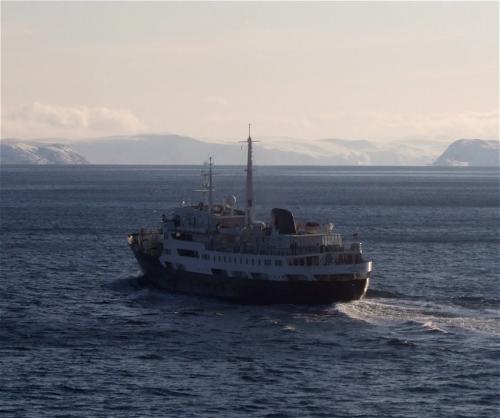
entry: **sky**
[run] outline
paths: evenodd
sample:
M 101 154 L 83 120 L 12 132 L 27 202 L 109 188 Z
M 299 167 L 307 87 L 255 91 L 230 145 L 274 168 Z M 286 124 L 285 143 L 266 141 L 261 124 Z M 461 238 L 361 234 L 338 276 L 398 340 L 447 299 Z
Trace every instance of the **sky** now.
M 246 138 L 248 123 L 252 123 L 254 136 L 259 138 L 290 137 L 309 141 L 324 138 L 364 139 L 381 141 L 420 140 L 450 141 L 460 138 L 499 139 L 499 107 L 499 11 L 497 2 L 228 2 L 17 2 L 1 1 L 1 138 L 65 138 L 69 140 L 114 135 L 130 135 L 144 133 L 174 133 L 212 141 L 232 141 Z

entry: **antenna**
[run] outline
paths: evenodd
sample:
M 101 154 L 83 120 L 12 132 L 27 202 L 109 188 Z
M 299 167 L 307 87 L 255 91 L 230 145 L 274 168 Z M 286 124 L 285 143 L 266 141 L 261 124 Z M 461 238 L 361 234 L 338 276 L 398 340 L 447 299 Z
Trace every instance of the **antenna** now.
M 208 167 L 208 171 L 202 171 L 202 188 L 196 191 L 202 192 L 203 196 L 203 204 L 201 209 L 206 210 L 207 216 L 207 225 L 210 230 L 210 216 L 212 212 L 213 202 L 213 193 L 214 189 L 213 184 L 213 164 L 212 157 L 209 157 Z M 207 163 L 205 161 L 205 168 L 207 167 Z M 206 198 L 208 194 L 208 199 Z

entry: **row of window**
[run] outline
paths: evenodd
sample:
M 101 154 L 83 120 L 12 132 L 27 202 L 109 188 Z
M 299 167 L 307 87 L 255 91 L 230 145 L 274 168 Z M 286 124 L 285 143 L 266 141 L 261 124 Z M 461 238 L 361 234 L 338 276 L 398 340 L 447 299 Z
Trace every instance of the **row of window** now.
M 248 273 L 241 271 L 232 271 L 231 274 L 232 277 L 244 279 L 250 278 L 255 279 L 268 280 L 269 278 L 268 274 L 254 272 Z M 330 275 L 327 274 L 323 275 L 315 275 L 314 277 L 318 280 L 322 281 L 337 280 L 341 280 L 352 279 L 352 275 Z M 168 269 L 174 269 L 180 271 L 186 270 L 185 264 L 165 262 L 165 267 Z M 212 269 L 211 272 L 214 277 L 228 277 L 230 273 L 226 270 L 222 269 Z M 303 275 L 295 274 L 287 274 L 286 277 L 289 281 L 300 281 L 307 280 L 307 276 Z M 369 277 L 369 274 L 366 276 Z
M 235 256 L 223 255 L 213 255 L 212 258 L 214 262 L 220 262 L 237 264 L 256 265 L 261 265 L 270 266 L 273 264 L 273 260 L 268 259 L 264 260 L 252 258 Z M 179 256 L 196 258 L 200 258 L 199 252 L 194 250 L 180 249 L 176 249 Z M 205 253 L 200 256 L 204 260 L 210 260 L 210 255 Z M 274 266 L 282 266 L 282 260 L 274 260 Z M 170 254 L 169 250 L 165 248 L 165 254 Z
M 186 270 L 185 265 L 178 263 L 165 262 L 165 266 L 167 269 Z M 214 277 L 228 277 L 228 272 L 223 269 L 212 269 L 211 272 Z M 250 277 L 254 279 L 269 279 L 268 275 L 264 273 L 251 272 Z M 246 272 L 238 271 L 232 271 L 232 276 L 238 278 L 249 278 L 249 276 Z
M 238 264 L 271 266 L 273 264 L 273 260 L 267 259 L 264 260 L 238 256 L 222 255 L 213 255 L 212 257 L 214 262 L 220 262 Z M 335 264 L 339 265 L 346 264 L 357 264 L 363 262 L 361 254 L 341 254 L 333 258 L 330 254 L 328 259 L 325 260 L 326 264 Z M 319 256 L 309 256 L 307 257 L 296 257 L 288 259 L 288 265 L 293 266 L 316 266 L 320 264 L 320 260 Z M 176 249 L 179 256 L 195 258 L 200 258 L 198 251 L 185 249 Z M 204 260 L 210 260 L 210 255 L 205 253 L 200 256 Z M 274 260 L 274 266 L 282 266 L 282 260 Z M 171 253 L 168 248 L 163 251 L 167 254 Z
M 195 258 L 199 258 L 199 254 L 198 251 L 194 250 L 184 249 L 178 249 L 177 251 L 179 256 L 190 257 Z
M 264 260 L 252 258 L 238 256 L 220 255 L 213 255 L 213 261 L 228 263 L 238 264 L 253 265 L 260 265 L 271 266 L 273 263 L 273 261 L 269 259 Z M 274 266 L 282 266 L 282 260 L 274 260 Z M 210 259 L 210 256 L 206 255 L 206 260 Z
M 336 256 L 335 259 L 332 255 L 328 254 L 324 262 L 326 264 L 335 264 L 339 265 L 346 264 L 360 264 L 363 260 L 361 254 L 341 254 Z M 288 259 L 288 265 L 293 266 L 316 266 L 320 264 L 320 260 L 319 256 L 311 256 L 307 257 L 300 257 L 292 258 Z
M 308 257 L 292 258 L 288 259 L 288 264 L 291 266 L 306 266 L 319 265 L 319 256 L 312 256 Z

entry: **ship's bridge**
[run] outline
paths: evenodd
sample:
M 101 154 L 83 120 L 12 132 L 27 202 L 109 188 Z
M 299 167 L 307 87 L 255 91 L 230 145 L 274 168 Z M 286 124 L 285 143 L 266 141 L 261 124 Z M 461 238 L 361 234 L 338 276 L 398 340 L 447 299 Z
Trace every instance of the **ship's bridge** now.
M 175 209 L 171 218 L 164 220 L 169 230 L 179 229 L 188 230 L 196 232 L 215 232 L 225 228 L 240 228 L 244 226 L 245 222 L 245 211 L 230 207 L 223 204 L 214 205 L 210 208 L 201 202 L 196 205 L 183 206 Z

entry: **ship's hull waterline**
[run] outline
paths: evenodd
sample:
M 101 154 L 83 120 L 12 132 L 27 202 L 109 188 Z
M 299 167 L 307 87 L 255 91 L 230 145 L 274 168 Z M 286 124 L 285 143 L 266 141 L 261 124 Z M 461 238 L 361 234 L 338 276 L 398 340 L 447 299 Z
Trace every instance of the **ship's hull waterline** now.
M 146 280 L 153 285 L 170 292 L 213 297 L 237 303 L 250 304 L 305 304 L 310 305 L 327 304 L 357 300 L 363 297 L 369 285 L 369 273 L 362 277 L 341 277 L 337 280 L 321 281 L 282 281 L 255 279 L 245 279 L 230 277 L 222 277 L 165 268 L 157 257 L 150 256 L 140 251 L 133 251 Z

